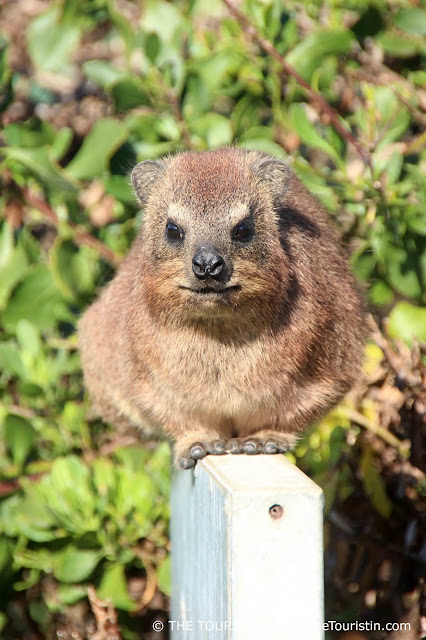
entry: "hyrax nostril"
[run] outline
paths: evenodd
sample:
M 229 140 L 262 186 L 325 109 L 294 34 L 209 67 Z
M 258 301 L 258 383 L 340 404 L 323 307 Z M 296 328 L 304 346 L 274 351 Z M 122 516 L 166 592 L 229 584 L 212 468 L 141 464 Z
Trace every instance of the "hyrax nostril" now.
M 214 278 L 218 278 L 221 274 L 223 270 L 224 264 L 223 258 L 221 256 L 217 256 L 215 260 L 211 263 L 209 267 L 210 271 L 210 276 Z
M 224 268 L 224 259 L 213 250 L 201 248 L 194 256 L 192 262 L 192 268 L 196 278 L 203 279 L 210 277 L 214 279 L 219 279 Z

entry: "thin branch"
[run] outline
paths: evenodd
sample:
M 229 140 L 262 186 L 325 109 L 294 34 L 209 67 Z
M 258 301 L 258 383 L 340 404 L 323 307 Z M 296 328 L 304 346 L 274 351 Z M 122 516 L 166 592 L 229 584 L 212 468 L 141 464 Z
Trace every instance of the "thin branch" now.
M 150 555 L 139 547 L 132 549 L 135 555 L 139 557 L 143 562 L 147 577 L 144 591 L 138 602 L 137 612 L 141 610 L 151 602 L 155 595 L 157 588 L 157 582 L 155 569 L 152 563 Z
M 406 458 L 409 450 L 406 445 L 386 429 L 375 423 L 367 418 L 361 413 L 355 410 L 349 410 L 345 409 L 344 413 L 345 417 L 349 419 L 356 424 L 363 427 L 369 431 L 380 437 L 389 444 L 397 449 L 398 453 L 404 458 Z
M 426 115 L 424 114 L 407 100 L 402 95 L 398 88 L 392 87 L 391 88 L 396 98 L 400 101 L 423 128 L 426 127 Z
M 413 137 L 409 143 L 407 143 L 403 154 L 407 155 L 413 153 L 420 153 L 426 146 L 426 131 L 417 136 L 418 137 Z
M 407 108 L 412 111 L 413 116 L 419 119 L 419 123 L 424 124 L 425 115 L 410 103 L 405 104 L 405 98 L 401 97 L 400 88 L 404 90 L 408 93 L 410 98 L 415 98 L 419 103 L 422 90 L 417 91 L 414 85 L 402 76 L 385 65 L 375 60 L 373 55 L 357 47 L 354 53 L 356 60 L 360 63 L 361 67 L 357 69 L 346 69 L 346 74 L 350 77 L 359 81 L 365 81 L 372 84 L 389 87 Z
M 105 457 L 110 455 L 114 453 L 118 449 L 134 445 L 140 444 L 140 440 L 135 436 L 124 436 L 117 436 L 115 439 L 100 447 L 99 453 L 97 457 Z
M 19 478 L 15 478 L 9 481 L 0 482 L 0 497 L 10 494 L 22 488 L 22 480 L 32 482 L 36 482 L 48 472 L 41 472 L 36 474 L 28 475 Z
M 367 323 L 370 329 L 371 335 L 375 342 L 382 350 L 392 370 L 399 378 L 404 380 L 409 385 L 413 387 L 421 384 L 421 379 L 419 375 L 415 375 L 409 366 L 404 361 L 402 355 L 393 349 L 389 341 L 382 332 L 371 314 L 367 315 Z
M 96 620 L 97 629 L 94 634 L 90 636 L 92 640 L 121 640 L 122 638 L 118 624 L 118 617 L 116 611 L 111 602 L 101 600 L 97 595 L 94 586 L 90 585 L 87 589 L 87 593 L 91 608 Z
M 41 415 L 32 409 L 15 404 L 7 405 L 1 405 L 6 407 L 8 413 L 11 413 L 31 420 L 39 415 Z
M 93 249 L 107 262 L 116 268 L 120 264 L 121 258 L 116 252 L 75 223 L 68 222 L 68 227 L 75 233 L 74 238 L 76 243 L 81 246 L 86 246 Z M 56 227 L 60 226 L 60 220 L 54 211 L 46 201 L 41 198 L 28 188 L 23 188 L 22 192 L 25 202 L 30 206 L 36 209 Z
M 334 129 L 350 144 L 354 147 L 366 166 L 372 168 L 371 158 L 369 152 L 361 146 L 352 133 L 345 128 L 341 123 L 337 113 L 319 93 L 315 91 L 305 79 L 294 69 L 268 40 L 263 37 L 257 29 L 244 14 L 239 11 L 230 0 L 222 0 L 232 14 L 241 26 L 246 34 L 252 39 L 269 55 L 279 62 L 285 74 L 294 78 L 300 86 L 304 88 L 314 103 L 316 104 L 320 111 L 327 114 Z

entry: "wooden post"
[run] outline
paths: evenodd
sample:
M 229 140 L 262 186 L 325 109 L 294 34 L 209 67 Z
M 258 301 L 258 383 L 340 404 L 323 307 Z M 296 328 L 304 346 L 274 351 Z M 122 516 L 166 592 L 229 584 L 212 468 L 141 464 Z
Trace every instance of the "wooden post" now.
M 321 489 L 282 455 L 226 456 L 208 456 L 191 471 L 177 471 L 173 479 L 171 532 L 172 546 L 172 604 L 170 626 L 171 640 L 323 640 L 323 564 L 322 519 L 323 498 Z

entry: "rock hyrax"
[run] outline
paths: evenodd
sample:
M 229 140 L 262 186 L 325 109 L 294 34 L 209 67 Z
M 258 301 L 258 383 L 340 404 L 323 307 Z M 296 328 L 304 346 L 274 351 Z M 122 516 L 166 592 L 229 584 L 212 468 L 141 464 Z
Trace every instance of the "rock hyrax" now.
M 359 294 L 328 215 L 283 162 L 259 152 L 228 148 L 205 153 L 186 152 L 158 161 L 140 162 L 132 172 L 132 183 L 145 213 L 140 232 L 113 280 L 84 314 L 78 328 L 85 381 L 96 410 L 106 421 L 140 426 L 146 436 L 165 434 L 174 441 L 175 461 L 186 470 L 207 454 L 284 452 L 295 444 L 297 435 L 336 404 L 358 376 L 363 349 L 364 321 Z

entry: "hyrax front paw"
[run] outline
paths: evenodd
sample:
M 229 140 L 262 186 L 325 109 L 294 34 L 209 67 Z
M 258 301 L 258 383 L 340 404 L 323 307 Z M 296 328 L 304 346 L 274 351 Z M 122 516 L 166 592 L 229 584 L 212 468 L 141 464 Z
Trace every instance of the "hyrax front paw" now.
M 295 437 L 288 434 L 272 433 L 270 434 L 251 436 L 244 438 L 235 438 L 230 440 L 227 445 L 228 452 L 232 454 L 244 454 L 249 455 L 285 453 L 293 447 L 296 441 Z
M 182 453 L 177 456 L 177 463 L 179 467 L 186 470 L 194 468 L 197 461 L 203 458 L 207 455 L 224 455 L 226 452 L 226 446 L 224 441 L 220 440 L 215 440 L 210 442 L 197 442 L 186 448 Z

